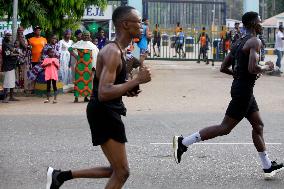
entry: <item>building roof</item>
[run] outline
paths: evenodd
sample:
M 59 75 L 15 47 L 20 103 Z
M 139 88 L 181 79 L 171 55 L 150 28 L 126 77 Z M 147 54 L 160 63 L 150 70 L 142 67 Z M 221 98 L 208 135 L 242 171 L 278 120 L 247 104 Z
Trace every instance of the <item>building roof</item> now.
M 240 23 L 240 27 L 243 27 L 242 21 L 234 19 L 226 19 L 226 27 L 233 28 L 234 28 L 235 23 Z
M 280 20 L 284 20 L 284 12 L 283 12 L 279 14 L 267 19 L 263 21 L 262 26 L 268 28 L 277 28 L 278 26 L 279 19 Z

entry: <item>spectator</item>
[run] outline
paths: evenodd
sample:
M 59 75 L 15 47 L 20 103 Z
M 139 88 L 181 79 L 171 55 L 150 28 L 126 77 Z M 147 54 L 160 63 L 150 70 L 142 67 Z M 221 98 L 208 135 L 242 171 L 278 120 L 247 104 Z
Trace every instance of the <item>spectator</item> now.
M 159 24 L 156 24 L 155 28 L 153 32 L 153 36 L 154 36 L 153 40 L 153 44 L 154 56 L 160 57 L 160 50 L 161 36 L 161 32 L 159 26 Z M 157 44 L 158 52 L 157 54 L 155 48 L 155 47 Z
M 14 91 L 16 79 L 15 76 L 15 70 L 18 57 L 18 53 L 16 51 L 12 42 L 12 36 L 11 32 L 7 31 L 6 30 L 2 45 L 2 50 L 3 64 L 2 68 L 4 72 L 4 80 L 3 84 L 4 92 L 4 100 L 1 102 L 6 103 L 8 103 L 7 95 L 8 93 L 9 88 L 10 90 L 10 96 L 9 101 L 18 101 L 18 99 L 14 98 Z
M 71 52 L 70 54 L 71 54 L 70 59 L 71 75 L 72 73 L 71 81 L 73 81 L 74 83 L 75 77 L 75 66 L 77 63 L 77 51 L 75 51 L 73 52 L 75 56 L 72 56 Z M 76 42 L 81 41 L 82 39 L 82 31 L 79 29 L 75 31 Z M 68 50 L 70 53 L 69 49 Z
M 98 36 L 97 37 L 98 42 L 97 46 L 100 51 L 106 44 L 107 42 L 107 36 L 106 38 L 105 33 L 103 29 L 101 29 Z
M 185 39 L 185 35 L 182 28 L 180 26 L 180 30 L 178 34 L 177 32 L 176 43 L 175 47 L 176 49 L 176 53 L 179 54 L 179 57 L 185 57 L 185 53 L 183 49 L 184 41 Z M 182 50 L 182 55 L 181 53 Z M 174 57 L 176 57 L 175 55 Z
M 225 57 L 228 53 L 230 49 L 231 37 L 231 33 L 228 28 L 226 31 L 226 27 L 222 26 L 222 29 L 220 37 L 221 37 L 221 43 L 222 49 L 224 56 Z
M 98 39 L 97 38 L 93 38 L 92 41 L 92 43 L 98 47 Z
M 79 29 L 75 31 L 76 42 L 80 41 L 81 39 L 82 41 L 82 31 Z
M 35 25 L 33 34 L 34 36 L 28 39 L 28 43 L 31 47 L 32 60 L 31 61 L 31 66 L 34 67 L 37 65 L 40 66 L 41 57 L 42 53 L 42 51 L 44 47 L 47 43 L 47 42 L 46 38 L 42 37 L 41 36 L 41 28 L 40 26 L 36 26 Z M 34 93 L 35 85 L 36 84 L 33 80 L 32 85 L 33 85 L 33 89 L 32 93 Z
M 265 57 L 265 52 L 266 42 L 263 35 L 263 29 L 261 35 L 260 33 L 258 37 L 261 41 L 262 45 L 261 44 L 260 55 L 260 61 L 264 61 Z
M 175 30 L 174 34 L 175 32 L 175 36 L 177 36 L 180 31 L 180 22 L 177 22 Z
M 59 45 L 57 36 L 54 34 L 52 34 L 49 39 L 49 43 L 45 45 L 45 46 L 42 53 L 42 61 L 46 58 L 48 57 L 48 49 L 53 49 L 54 55 L 58 60 L 60 57 L 60 47 Z M 40 72 L 42 73 L 39 73 L 39 74 L 42 82 L 43 80 L 45 84 L 46 79 L 45 81 L 45 72 Z
M 96 34 L 95 32 L 95 38 L 98 38 L 100 35 L 100 31 L 104 29 L 102 27 L 98 27 L 97 32 Z
M 71 46 L 69 50 L 72 56 L 77 56 L 77 58 L 78 62 L 76 63 L 74 89 L 74 97 L 75 95 L 74 103 L 78 103 L 79 101 L 79 96 L 83 96 L 84 98 L 84 102 L 88 102 L 89 101 L 88 96 L 92 95 L 91 94 L 92 88 L 92 71 L 95 67 L 95 64 L 97 59 L 98 49 L 90 40 L 90 32 L 88 31 L 84 31 L 83 38 L 83 40 L 79 41 Z M 77 54 L 73 53 L 76 52 L 77 50 Z
M 72 31 L 69 29 L 67 29 L 64 33 L 64 37 L 63 39 L 59 41 L 60 62 L 59 75 L 60 80 L 62 81 L 65 86 L 72 83 L 72 77 L 70 61 L 70 52 L 67 50 L 70 48 L 73 43 L 72 39 L 71 41 Z
M 48 49 L 50 49 L 50 48 L 54 50 L 54 54 L 55 58 L 58 58 L 59 60 L 60 56 L 60 51 L 59 53 L 60 47 L 58 41 L 58 39 L 56 35 L 54 34 L 53 34 L 50 36 L 49 43 L 44 46 L 42 53 L 42 60 L 43 60 L 48 57 Z
M 45 70 L 45 80 L 47 83 L 47 99 L 43 102 L 45 103 L 49 103 L 50 93 L 51 89 L 51 85 L 52 83 L 54 94 L 54 98 L 53 103 L 57 103 L 57 89 L 56 82 L 58 79 L 59 60 L 58 59 L 55 54 L 55 52 L 53 48 L 48 48 L 47 53 L 47 57 L 45 57 L 43 61 L 42 66 Z
M 203 59 L 206 64 L 210 64 L 209 63 L 207 55 L 207 52 L 209 48 L 210 39 L 207 33 L 206 34 L 206 30 L 204 26 L 202 29 L 202 33 L 199 35 L 197 43 L 199 43 L 200 40 L 200 48 L 199 52 L 198 59 L 197 63 L 200 63 L 200 58 L 201 54 L 203 55 Z
M 284 41 L 284 35 L 283 31 L 284 31 L 283 25 L 280 25 L 279 28 L 279 30 L 276 35 L 275 50 L 277 57 L 276 65 L 279 69 L 281 74 L 282 73 L 284 72 L 281 69 L 281 60 L 283 56 L 284 48 L 284 44 L 283 39 Z
M 143 18 L 142 20 L 143 24 L 142 27 L 143 29 L 141 38 L 138 44 L 138 46 L 140 49 L 140 61 L 143 66 L 144 61 L 147 56 L 149 52 L 148 49 L 148 40 L 146 40 L 151 38 L 151 34 L 149 28 L 149 20 L 147 18 Z
M 31 46 L 32 56 L 32 62 L 31 60 L 32 66 L 34 66 L 40 63 L 41 59 L 42 51 L 44 47 L 47 43 L 47 42 L 46 38 L 42 37 L 41 36 L 41 27 L 37 26 L 35 27 L 34 28 L 34 37 L 31 37 L 28 41 L 29 45 Z
M 170 47 L 175 48 L 175 52 L 176 54 L 172 57 L 177 57 L 177 45 L 178 35 L 180 31 L 181 25 L 180 27 L 180 22 L 177 22 L 176 26 L 174 30 L 174 43 L 171 45 L 174 45 Z
M 31 58 L 31 50 L 32 49 L 28 48 L 28 42 L 23 34 L 24 30 L 24 28 L 20 26 L 17 30 L 17 32 L 16 43 L 19 44 L 18 50 L 22 56 L 19 56 L 18 63 L 19 61 L 20 66 L 18 72 L 19 78 L 23 78 L 23 84 L 24 92 L 27 93 L 31 91 L 32 89 L 32 85 L 31 81 L 27 78 L 27 73 L 30 68 Z
M 239 26 L 240 23 L 238 22 L 236 22 L 234 26 L 234 28 L 232 32 L 232 36 L 231 36 L 232 38 L 231 41 L 233 45 L 241 36 L 241 32 Z
M 16 87 L 20 89 L 23 89 L 24 87 L 24 75 L 25 75 L 23 71 L 24 69 L 24 55 L 21 48 L 20 47 L 20 43 L 17 39 L 14 43 L 15 53 L 18 54 L 17 59 L 15 72 L 16 76 Z

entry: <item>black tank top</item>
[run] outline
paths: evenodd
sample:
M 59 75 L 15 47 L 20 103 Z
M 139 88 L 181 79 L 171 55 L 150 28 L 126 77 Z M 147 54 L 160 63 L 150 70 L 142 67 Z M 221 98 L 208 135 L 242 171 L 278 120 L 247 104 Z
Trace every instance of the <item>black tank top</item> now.
M 93 86 L 92 99 L 94 100 L 101 105 L 114 111 L 121 115 L 126 115 L 126 109 L 122 100 L 122 97 L 117 98 L 109 101 L 105 101 L 103 102 L 99 101 L 98 96 L 98 91 L 99 81 L 95 74 L 93 82 Z M 127 78 L 127 72 L 126 65 L 126 61 L 124 56 L 122 50 L 119 45 L 116 41 L 111 41 L 108 43 L 112 43 L 116 44 L 119 49 L 121 53 L 122 67 L 121 71 L 116 75 L 116 78 L 114 83 L 115 85 L 125 83 Z
M 249 54 L 247 54 L 242 50 L 245 44 L 252 36 L 251 35 L 247 35 L 239 39 L 239 40 L 235 49 L 235 63 L 233 68 L 234 74 L 234 78 L 237 79 L 243 79 L 249 82 L 255 82 L 255 81 L 257 78 L 257 74 L 251 74 L 248 70 L 249 58 Z
M 233 69 L 233 74 L 234 80 L 232 86 L 232 92 L 242 93 L 242 95 L 251 94 L 253 94 L 253 88 L 255 84 L 255 82 L 257 78 L 257 74 L 251 74 L 248 69 L 249 61 L 249 54 L 247 54 L 242 50 L 245 44 L 252 36 L 250 35 L 246 35 L 244 36 L 238 40 L 236 42 L 232 47 L 232 54 L 234 58 Z

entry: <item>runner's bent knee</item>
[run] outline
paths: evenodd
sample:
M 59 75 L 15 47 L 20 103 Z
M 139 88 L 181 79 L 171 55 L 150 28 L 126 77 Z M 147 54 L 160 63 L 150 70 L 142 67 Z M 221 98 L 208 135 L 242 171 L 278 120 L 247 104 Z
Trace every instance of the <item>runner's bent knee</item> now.
M 123 181 L 127 180 L 128 176 L 129 178 L 130 172 L 129 167 L 127 166 L 123 166 L 119 168 L 114 170 L 114 173 L 119 180 Z

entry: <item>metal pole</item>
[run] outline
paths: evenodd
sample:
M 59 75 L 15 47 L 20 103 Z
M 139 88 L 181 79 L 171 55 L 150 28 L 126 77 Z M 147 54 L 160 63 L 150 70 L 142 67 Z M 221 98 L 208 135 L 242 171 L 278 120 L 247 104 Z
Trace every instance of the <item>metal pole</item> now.
M 275 0 L 273 0 L 272 3 L 272 10 L 274 13 L 275 9 Z
M 216 25 L 215 24 L 215 0 L 214 1 L 213 7 L 212 14 L 213 12 L 212 18 L 213 16 L 212 21 L 212 26 Z
M 13 16 L 12 25 L 12 29 L 13 41 L 17 40 L 16 39 L 17 27 L 17 23 L 18 7 L 18 0 L 13 0 Z
M 262 3 L 262 18 L 260 19 L 264 20 L 265 18 L 265 12 L 264 14 L 265 10 L 264 12 L 265 8 L 264 10 L 265 2 L 265 0 L 263 0 Z

